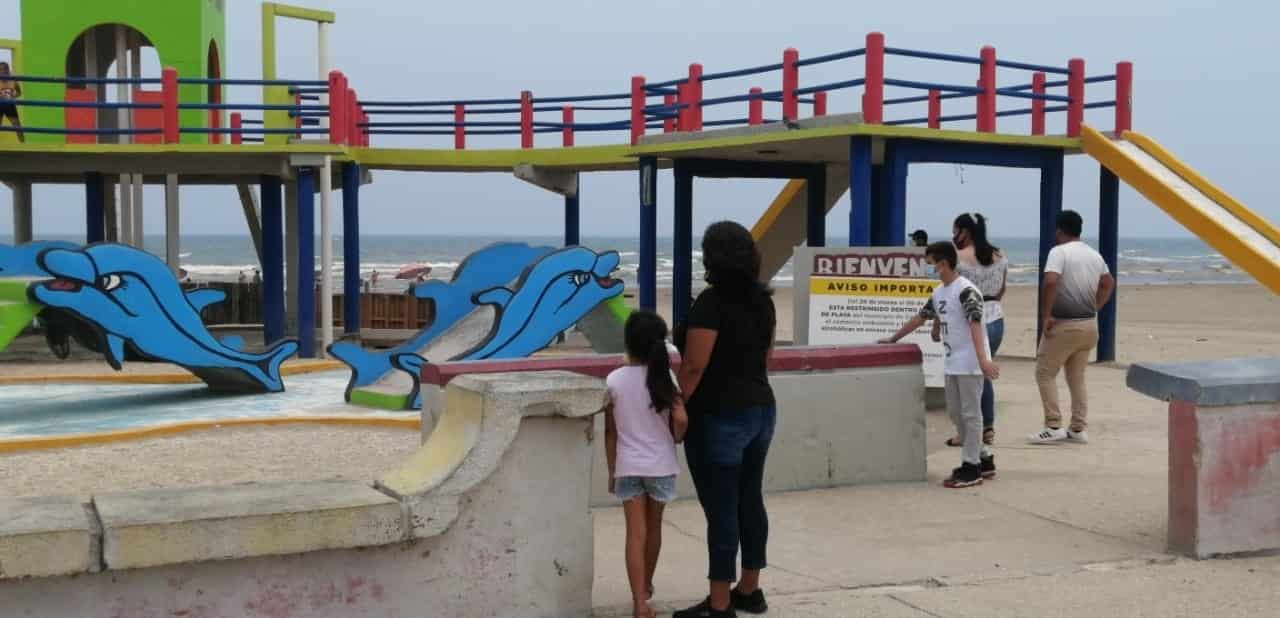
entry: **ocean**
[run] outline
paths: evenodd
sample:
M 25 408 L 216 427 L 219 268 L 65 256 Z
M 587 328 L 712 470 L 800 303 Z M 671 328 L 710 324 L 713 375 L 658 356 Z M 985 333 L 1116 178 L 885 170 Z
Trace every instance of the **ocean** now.
M 1120 242 L 1119 278 L 1122 284 L 1203 284 L 1251 282 L 1250 277 L 1230 264 L 1219 254 L 1196 238 L 1123 238 Z M 379 289 L 390 291 L 407 287 L 407 282 L 395 281 L 393 276 L 404 264 L 421 263 L 431 266 L 430 278 L 449 278 L 465 255 L 492 243 L 502 241 L 518 241 L 538 245 L 558 246 L 561 242 L 559 237 L 473 236 L 369 236 L 363 239 L 361 250 L 361 277 L 368 280 L 375 270 L 379 273 Z M 181 266 L 196 280 L 236 280 L 242 274 L 251 279 L 257 265 L 250 239 L 243 235 L 192 235 L 181 238 Z M 1038 240 L 1031 238 L 995 239 L 1010 260 L 1009 285 L 1033 285 L 1036 280 Z M 630 286 L 635 286 L 638 256 L 638 239 L 622 237 L 583 237 L 582 244 L 598 251 L 617 250 L 622 259 L 619 276 Z M 672 239 L 658 238 L 658 286 L 670 286 L 672 279 Z M 164 236 L 147 235 L 144 248 L 159 255 L 164 255 Z M 776 286 L 789 286 L 793 278 L 789 263 L 773 281 Z M 335 275 L 340 277 L 342 251 L 340 236 L 334 244 Z M 702 271 L 696 248 L 694 282 L 701 281 Z M 846 244 L 845 239 L 832 237 L 828 243 L 834 246 Z M 12 238 L 0 236 L 0 243 L 11 244 Z M 62 239 L 82 243 L 82 238 L 67 237 Z M 1095 246 L 1097 241 L 1085 239 Z

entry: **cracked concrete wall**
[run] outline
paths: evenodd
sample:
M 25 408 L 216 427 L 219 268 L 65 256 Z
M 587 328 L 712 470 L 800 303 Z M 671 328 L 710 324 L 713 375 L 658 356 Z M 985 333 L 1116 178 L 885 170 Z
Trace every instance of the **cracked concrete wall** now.
M 926 472 L 925 388 L 919 364 L 873 368 L 772 374 L 770 378 L 778 402 L 777 423 L 766 466 L 765 491 L 770 492 L 888 482 L 924 481 Z M 603 417 L 597 417 L 594 429 L 596 438 L 591 485 L 592 506 L 614 505 L 618 502 L 607 490 L 607 466 L 603 451 Z M 681 469 L 677 488 L 681 498 L 695 497 L 682 449 L 678 448 Z

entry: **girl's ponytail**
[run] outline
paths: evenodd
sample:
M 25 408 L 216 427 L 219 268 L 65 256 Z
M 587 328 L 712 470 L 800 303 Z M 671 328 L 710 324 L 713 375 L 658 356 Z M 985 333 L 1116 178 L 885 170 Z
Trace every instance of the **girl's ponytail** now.
M 668 331 L 666 324 L 661 317 L 654 313 L 646 311 L 635 311 L 629 317 L 624 328 L 624 342 L 627 353 L 633 362 L 643 363 L 646 368 L 646 384 L 654 411 L 660 413 L 671 409 L 677 400 L 677 388 L 672 378 L 670 360 L 666 342 Z
M 656 340 L 652 346 L 647 361 L 647 370 L 646 383 L 654 410 L 659 413 L 671 409 L 676 401 L 676 387 L 671 377 L 671 368 L 669 355 L 665 340 Z

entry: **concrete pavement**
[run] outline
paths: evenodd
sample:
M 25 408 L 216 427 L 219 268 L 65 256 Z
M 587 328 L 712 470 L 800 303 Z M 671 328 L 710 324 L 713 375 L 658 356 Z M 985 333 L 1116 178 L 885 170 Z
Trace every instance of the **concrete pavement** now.
M 763 581 L 775 616 L 1087 616 L 1280 615 L 1280 555 L 1198 562 L 1165 554 L 1167 459 L 1165 405 L 1127 390 L 1122 366 L 1090 367 L 1090 445 L 1026 446 L 1023 437 L 1041 426 L 1039 402 L 1030 361 L 1004 358 L 998 392 L 997 480 L 966 490 L 944 490 L 939 482 L 958 462 L 959 452 L 942 444 L 952 431 L 943 413 L 929 413 L 929 482 L 868 486 L 777 494 L 767 498 L 771 523 L 768 568 Z M 667 508 L 663 553 L 655 580 L 655 607 L 664 612 L 693 603 L 705 595 L 705 524 L 696 501 L 681 501 Z M 622 559 L 623 523 L 620 509 L 604 508 L 595 512 L 595 582 L 592 599 L 598 616 L 630 616 L 629 596 Z

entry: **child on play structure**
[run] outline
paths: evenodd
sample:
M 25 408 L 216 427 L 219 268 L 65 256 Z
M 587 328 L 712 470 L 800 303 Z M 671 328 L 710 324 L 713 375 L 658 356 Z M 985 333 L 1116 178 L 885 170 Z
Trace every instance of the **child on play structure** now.
M 656 615 L 647 603 L 653 592 L 652 580 L 661 546 L 661 528 L 664 505 L 675 498 L 678 467 L 675 444 L 681 441 L 688 425 L 688 418 L 671 370 L 666 323 L 652 312 L 637 311 L 631 314 L 625 325 L 624 336 L 627 364 L 611 373 L 606 380 L 607 387 L 605 448 L 609 471 L 609 488 L 623 503 L 626 532 L 625 563 L 633 597 L 634 617 L 651 618 Z
M 983 422 L 980 403 L 985 379 L 997 379 L 1000 371 L 991 359 L 983 317 L 983 294 L 973 283 L 956 273 L 957 252 L 952 242 L 938 242 L 927 246 L 925 256 L 941 283 L 917 315 L 913 317 L 891 338 L 885 339 L 880 343 L 894 343 L 921 327 L 928 319 L 940 322 L 945 352 L 945 389 L 947 409 L 962 443 L 962 463 L 943 484 L 947 487 L 958 488 L 980 485 L 984 478 L 993 478 L 995 474 L 994 457 L 982 442 Z
M 16 105 L 14 101 L 22 95 L 21 85 L 16 81 L 7 78 L 12 75 L 8 62 L 0 62 L 0 125 L 7 118 L 15 129 L 19 141 L 24 143 L 25 139 Z

